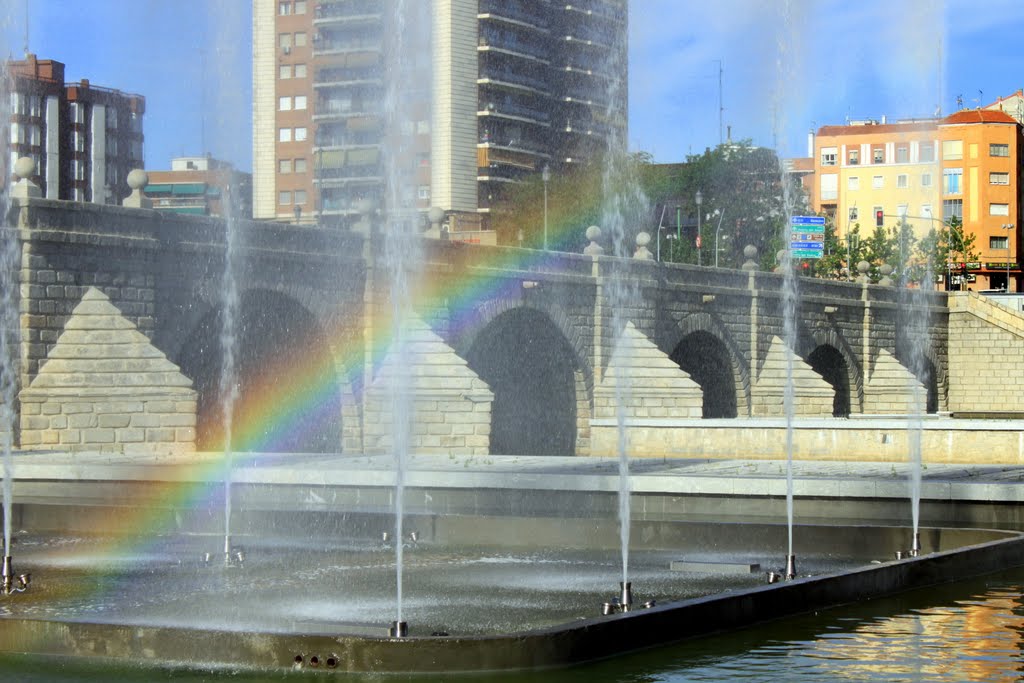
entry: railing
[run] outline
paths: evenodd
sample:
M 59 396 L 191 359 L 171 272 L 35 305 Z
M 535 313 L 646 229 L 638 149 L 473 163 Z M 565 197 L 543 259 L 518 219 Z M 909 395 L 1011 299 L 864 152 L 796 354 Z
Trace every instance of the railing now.
M 548 122 L 550 118 L 550 113 L 515 103 L 501 102 L 480 103 L 479 110 L 492 112 L 532 119 L 544 122 Z
M 315 19 L 325 19 L 344 18 L 356 16 L 372 15 L 376 15 L 380 14 L 380 3 L 376 0 L 361 0 L 335 4 L 326 4 L 317 6 L 315 14 Z
M 486 28 L 480 33 L 479 45 L 485 47 L 492 47 L 530 56 L 542 60 L 547 60 L 549 56 L 547 46 L 536 41 L 524 39 L 511 32 Z
M 544 26 L 545 22 L 543 17 L 527 10 L 522 3 L 514 0 L 480 0 L 478 12 L 482 14 L 494 14 L 512 19 L 538 27 Z
M 480 76 L 480 78 L 493 80 L 511 84 L 519 85 L 543 91 L 547 91 L 549 85 L 546 81 L 532 77 L 526 74 L 506 69 L 497 68 L 492 66 L 485 66 Z

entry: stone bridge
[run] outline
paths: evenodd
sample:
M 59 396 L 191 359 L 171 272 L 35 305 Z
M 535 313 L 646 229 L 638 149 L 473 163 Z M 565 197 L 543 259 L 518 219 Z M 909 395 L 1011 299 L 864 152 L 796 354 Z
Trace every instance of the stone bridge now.
M 69 321 L 88 291 L 98 292 L 192 383 L 197 417 L 141 438 L 217 449 L 224 445 L 223 397 L 237 389 L 231 435 L 236 450 L 379 452 L 390 448 L 395 387 L 412 397 L 412 450 L 449 453 L 594 454 L 615 450 L 610 428 L 617 419 L 639 430 L 669 422 L 781 416 L 788 400 L 799 416 L 827 418 L 913 412 L 915 400 L 931 412 L 949 410 L 949 312 L 945 293 L 800 278 L 789 296 L 782 275 L 597 256 L 472 245 L 409 236 L 390 245 L 378 231 L 336 232 L 303 226 L 240 222 L 227 239 L 224 221 L 137 209 L 19 198 L 10 209 L 20 242 L 21 410 L 20 447 L 126 449 L 141 439 L 138 430 L 121 442 L 117 425 L 128 429 L 138 418 L 81 417 L 72 429 L 67 407 L 47 407 L 45 371 L 63 334 L 85 323 Z M 220 387 L 225 311 L 233 311 L 235 387 Z M 406 326 L 394 328 L 394 272 L 408 288 Z M 103 356 L 103 333 L 75 338 L 96 348 L 66 347 L 82 361 Z M 784 310 L 793 306 L 796 346 L 788 352 Z M 91 395 L 71 377 L 63 393 Z M 786 398 L 786 376 L 793 376 L 791 400 Z M 131 376 L 132 365 L 116 367 Z

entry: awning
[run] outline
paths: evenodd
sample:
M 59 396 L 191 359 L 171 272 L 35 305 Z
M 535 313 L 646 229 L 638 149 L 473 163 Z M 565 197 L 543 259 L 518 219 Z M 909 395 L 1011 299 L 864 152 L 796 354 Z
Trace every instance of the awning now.
M 172 194 L 177 195 L 191 195 L 204 194 L 206 189 L 206 183 L 180 183 L 172 185 Z
M 319 163 L 321 168 L 327 169 L 340 168 L 345 165 L 345 150 L 328 150 L 319 152 Z
M 375 148 L 368 148 L 364 149 L 355 149 L 349 151 L 347 159 L 347 165 L 352 166 L 359 166 L 372 165 L 377 163 L 379 156 L 379 150 Z

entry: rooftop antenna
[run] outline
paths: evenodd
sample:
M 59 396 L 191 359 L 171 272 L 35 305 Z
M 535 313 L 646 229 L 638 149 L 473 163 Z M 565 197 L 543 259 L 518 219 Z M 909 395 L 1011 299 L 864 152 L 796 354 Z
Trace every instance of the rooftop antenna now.
M 29 14 L 29 0 L 25 0 L 25 25 L 24 48 L 24 53 L 26 59 L 29 54 L 30 19 Z
M 722 136 L 724 107 L 723 104 L 723 90 L 722 86 L 723 74 L 723 61 L 719 58 L 717 61 L 719 67 L 718 72 L 718 83 L 719 105 L 719 121 L 720 143 L 721 145 L 724 141 Z

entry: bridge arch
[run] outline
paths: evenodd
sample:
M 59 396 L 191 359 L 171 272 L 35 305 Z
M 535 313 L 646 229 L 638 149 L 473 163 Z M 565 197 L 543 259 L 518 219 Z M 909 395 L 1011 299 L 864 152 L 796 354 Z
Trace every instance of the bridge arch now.
M 702 416 L 706 418 L 730 418 L 748 414 L 750 385 L 749 372 L 742 360 L 744 356 L 724 325 L 710 314 L 705 312 L 698 312 L 683 318 L 672 331 L 666 346 L 670 357 L 701 387 L 703 395 Z
M 817 374 L 823 377 L 834 388 L 833 417 L 847 417 L 854 412 L 861 412 L 863 404 L 863 381 L 861 367 L 856 354 L 844 336 L 834 327 L 822 328 L 807 330 L 801 336 L 802 341 L 800 354 Z
M 588 405 L 587 388 L 580 380 L 583 367 L 579 354 L 565 334 L 564 319 L 561 324 L 544 310 L 526 305 L 510 305 L 506 303 L 479 308 L 473 320 L 468 322 L 451 344 L 470 366 L 490 387 L 494 394 L 491 412 L 490 453 L 520 455 L 575 455 L 582 435 L 588 428 L 588 416 L 580 408 Z
M 249 290 L 241 294 L 235 317 L 236 343 L 235 364 L 237 375 L 238 397 L 232 419 L 232 449 L 238 451 L 305 452 L 338 452 L 341 444 L 341 384 L 327 334 L 318 318 L 291 296 L 270 290 Z M 206 450 L 224 449 L 224 439 L 220 377 L 226 356 L 221 338 L 225 310 L 222 305 L 208 309 L 187 334 L 175 361 L 185 375 L 192 379 L 197 393 L 197 447 Z
M 941 390 L 947 385 L 943 371 L 944 365 L 940 361 L 934 348 L 930 347 L 913 352 L 909 351 L 906 346 L 900 345 L 898 360 L 910 371 L 925 388 L 926 396 L 926 412 L 930 414 L 936 413 L 946 405 L 946 397 Z

